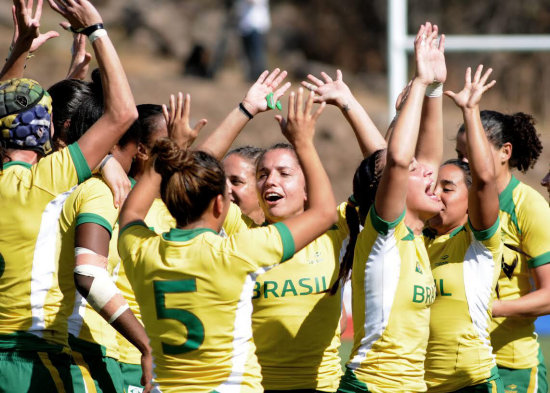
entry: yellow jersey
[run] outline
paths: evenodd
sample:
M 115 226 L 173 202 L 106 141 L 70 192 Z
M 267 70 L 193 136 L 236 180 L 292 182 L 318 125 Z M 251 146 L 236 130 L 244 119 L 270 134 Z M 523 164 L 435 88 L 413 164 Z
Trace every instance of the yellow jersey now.
M 341 374 L 339 351 L 340 341 L 341 291 L 332 296 L 327 291 L 338 277 L 340 261 L 347 245 L 348 227 L 345 218 L 345 202 L 338 207 L 339 219 L 337 224 L 297 253 L 286 263 L 259 276 L 254 286 L 252 323 L 256 351 L 262 370 L 262 386 L 267 390 L 312 389 L 333 392 L 337 390 Z
M 491 305 L 501 268 L 502 244 L 498 218 L 492 227 L 483 231 L 474 231 L 469 223 L 465 226 L 458 227 L 449 234 L 434 237 L 426 236 L 426 245 L 436 286 L 437 294 L 435 301 L 431 308 L 430 333 L 425 364 L 425 378 L 429 392 L 448 392 L 487 382 L 498 377 L 498 372 L 490 341 L 489 330 L 491 319 Z
M 162 199 L 158 198 L 154 201 L 145 218 L 145 223 L 151 230 L 160 235 L 176 227 L 176 221 L 172 216 L 168 210 Z M 141 322 L 141 313 L 132 288 L 124 270 L 123 264 L 119 262 L 120 258 L 117 250 L 109 250 L 109 259 L 113 258 L 117 258 L 118 267 L 116 271 L 116 284 L 119 289 L 128 303 L 130 308 L 138 320 Z M 244 229 L 248 229 L 249 223 L 237 205 L 231 203 L 230 207 L 222 228 L 222 235 L 227 236 L 238 232 Z M 117 338 L 119 350 L 119 361 L 125 363 L 139 365 L 141 361 L 141 353 L 128 341 L 121 334 L 117 333 Z M 118 236 L 118 225 L 116 225 L 113 231 L 113 240 Z
M 22 162 L 14 161 L 5 163 L 0 174 L 0 224 L 2 234 L 0 238 L 0 348 L 40 350 L 52 343 L 56 345 L 67 346 L 66 334 L 60 333 L 59 328 L 58 314 L 63 299 L 63 295 L 58 285 L 58 268 L 56 254 L 56 241 L 58 233 L 58 219 L 64 202 L 73 187 L 90 177 L 91 172 L 77 142 L 63 149 L 39 160 L 37 164 L 32 165 Z
M 252 339 L 251 319 L 252 307 L 251 297 L 256 276 L 271 267 L 290 258 L 294 253 L 294 240 L 286 225 L 280 223 L 266 227 L 242 231 L 228 238 L 223 238 L 210 229 L 203 228 L 188 230 L 174 228 L 160 236 L 147 228 L 144 222 L 136 222 L 121 229 L 119 241 L 119 252 L 142 314 L 142 319 L 153 349 L 155 382 L 164 393 L 181 392 L 182 388 L 195 392 L 225 391 L 235 389 L 245 393 L 261 391 L 261 376 Z
M 75 258 L 74 253 L 76 228 L 80 225 L 87 223 L 92 223 L 102 226 L 111 236 L 117 220 L 119 211 L 113 204 L 113 194 L 101 177 L 95 176 L 80 185 L 66 200 L 59 221 L 60 230 L 59 279 L 60 288 L 65 295 L 58 320 L 67 319 L 67 328 L 69 333 L 78 340 L 72 340 L 76 344 L 81 340 L 85 340 L 84 346 L 90 349 L 96 344 L 96 351 L 118 359 L 116 332 L 87 302 L 80 294 L 75 287 L 73 270 L 75 265 Z M 109 255 L 116 249 L 116 238 L 111 238 L 109 249 Z M 107 268 L 111 276 L 116 266 L 110 257 Z
M 504 243 L 502 269 L 498 283 L 499 296 L 501 300 L 511 300 L 516 299 L 527 294 L 532 290 L 530 268 L 535 268 L 550 262 L 550 232 L 547 227 L 550 222 L 550 208 L 548 204 L 540 194 L 526 184 L 522 183 L 512 176 L 511 181 L 499 196 L 502 239 Z M 535 367 L 539 362 L 538 357 L 539 347 L 534 330 L 534 318 L 508 317 L 510 318 L 494 318 L 491 328 L 491 339 L 498 365 L 504 367 L 515 369 L 523 369 Z M 509 247 L 522 251 L 515 251 Z
M 423 237 L 415 235 L 404 223 L 405 212 L 394 222 L 383 221 L 377 214 L 372 206 L 365 221 L 365 226 L 358 236 L 355 251 L 352 274 L 352 303 L 354 330 L 354 345 L 350 359 L 346 366 L 354 378 L 366 385 L 371 393 L 394 391 L 421 392 L 426 390 L 424 379 L 424 364 L 429 333 L 430 307 L 435 300 L 436 292 Z

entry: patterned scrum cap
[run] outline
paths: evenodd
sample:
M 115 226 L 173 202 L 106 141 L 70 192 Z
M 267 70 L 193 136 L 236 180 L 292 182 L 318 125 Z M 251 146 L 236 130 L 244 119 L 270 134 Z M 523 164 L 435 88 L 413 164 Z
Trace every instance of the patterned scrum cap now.
M 45 155 L 51 151 L 51 137 L 50 133 L 52 108 L 50 95 L 34 80 L 22 78 L 8 80 L 0 84 L 0 137 L 8 147 L 19 149 L 33 150 Z

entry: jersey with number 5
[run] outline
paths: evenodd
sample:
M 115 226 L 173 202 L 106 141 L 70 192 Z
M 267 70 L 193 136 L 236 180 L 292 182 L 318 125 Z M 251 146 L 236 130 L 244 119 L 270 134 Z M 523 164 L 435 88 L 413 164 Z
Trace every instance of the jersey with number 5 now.
M 255 353 L 251 326 L 252 292 L 256 276 L 273 266 L 290 258 L 294 253 L 294 241 L 287 227 L 281 223 L 260 228 L 246 230 L 228 238 L 223 238 L 212 230 L 204 228 L 190 230 L 174 229 L 159 236 L 141 222 L 128 225 L 120 231 L 119 251 L 126 273 L 135 293 L 145 327 L 153 348 L 155 384 L 165 393 L 185 391 L 202 392 L 220 392 L 239 391 L 245 393 L 262 391 L 260 369 Z

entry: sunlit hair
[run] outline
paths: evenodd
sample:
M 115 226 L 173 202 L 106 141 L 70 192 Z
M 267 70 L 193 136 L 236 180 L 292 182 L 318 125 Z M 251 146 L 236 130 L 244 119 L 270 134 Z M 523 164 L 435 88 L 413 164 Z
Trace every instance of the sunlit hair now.
M 207 153 L 200 151 L 181 150 L 176 143 L 168 139 L 164 138 L 157 141 L 152 150 L 152 155 L 155 159 L 154 168 L 162 176 L 161 187 L 161 197 L 170 212 L 177 222 L 178 226 L 185 226 L 199 219 L 214 198 L 219 195 L 224 195 L 226 186 L 225 174 L 219 161 Z
M 271 146 L 264 150 L 263 151 L 258 157 L 256 162 L 257 166 L 257 170 L 259 165 L 262 161 L 264 156 L 269 152 L 275 150 L 281 149 L 290 151 L 296 158 L 297 160 L 297 155 L 294 146 L 288 143 L 280 142 L 282 143 L 277 143 Z
M 344 283 L 349 277 L 353 264 L 355 246 L 360 229 L 360 225 L 364 225 L 366 218 L 371 207 L 374 203 L 376 194 L 385 164 L 385 157 L 386 149 L 380 149 L 364 159 L 356 170 L 353 180 L 353 195 L 348 203 L 346 207 L 346 219 L 349 230 L 349 241 L 343 258 L 339 270 L 338 278 L 328 292 L 333 296 L 338 290 L 340 283 Z
M 540 140 L 535 127 L 535 120 L 531 115 L 520 112 L 510 115 L 503 114 L 495 111 L 485 110 L 480 113 L 483 127 L 490 142 L 497 148 L 501 148 L 505 142 L 512 144 L 512 153 L 509 162 L 509 167 L 517 169 L 524 173 L 535 165 L 538 158 L 542 150 L 542 144 Z M 458 131 L 459 134 L 466 132 L 463 124 Z
M 258 159 L 265 151 L 265 149 L 253 146 L 248 145 L 236 148 L 230 151 L 226 154 L 225 159 L 232 155 L 238 155 L 242 157 L 250 162 L 255 165 Z

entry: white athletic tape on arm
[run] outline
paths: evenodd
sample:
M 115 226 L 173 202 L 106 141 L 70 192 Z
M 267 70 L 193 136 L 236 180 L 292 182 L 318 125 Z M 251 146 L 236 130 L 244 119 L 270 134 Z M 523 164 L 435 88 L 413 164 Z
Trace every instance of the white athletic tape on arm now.
M 129 305 L 127 303 L 122 305 L 113 313 L 113 314 L 108 321 L 109 324 L 111 324 L 124 312 L 129 309 Z
M 93 281 L 86 299 L 97 312 L 101 311 L 106 304 L 118 293 L 118 289 L 111 279 L 109 273 L 103 268 L 96 266 L 83 264 L 85 265 L 77 265 L 74 270 L 75 274 L 91 277 L 93 277 Z

